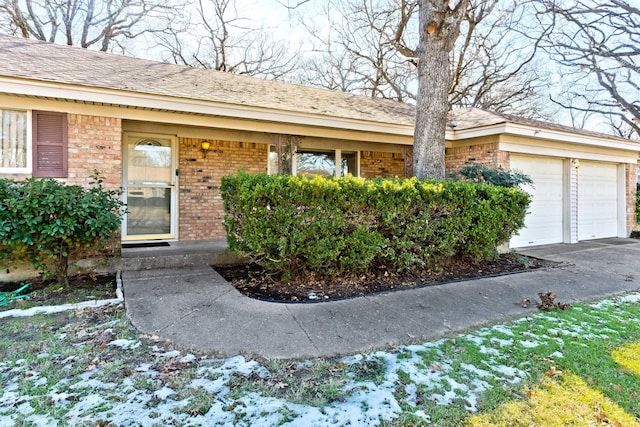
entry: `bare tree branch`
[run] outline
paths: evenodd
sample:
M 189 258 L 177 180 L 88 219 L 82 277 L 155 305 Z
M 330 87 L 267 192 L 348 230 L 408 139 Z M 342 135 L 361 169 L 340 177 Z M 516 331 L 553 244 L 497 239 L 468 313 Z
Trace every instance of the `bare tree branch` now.
M 616 0 L 605 2 L 593 0 L 581 0 L 569 3 L 561 1 L 544 0 L 538 3 L 538 16 L 558 21 L 554 31 L 546 35 L 544 49 L 562 66 L 564 78 L 570 82 L 571 88 L 565 92 L 562 101 L 554 100 L 560 105 L 571 110 L 596 113 L 612 126 L 612 130 L 619 134 L 623 126 L 627 135 L 630 130 L 637 139 L 640 135 L 640 9 L 631 5 L 630 1 Z
M 267 29 L 240 13 L 234 0 L 197 0 L 182 19 L 175 19 L 167 30 L 162 34 L 157 36 L 158 43 L 164 54 L 164 60 L 180 64 L 239 74 L 244 74 L 273 79 L 284 79 L 291 75 L 298 67 L 297 49 L 291 47 L 283 41 L 274 40 Z
M 167 5 L 168 0 L 98 0 L 42 0 L 38 2 L 31 0 L 0 0 L 0 32 L 52 42 L 60 42 L 85 48 L 95 47 L 103 51 L 108 51 L 117 46 L 122 47 L 125 40 L 135 38 L 145 33 L 163 30 L 150 24 L 151 21 L 168 20 L 166 13 L 169 9 Z

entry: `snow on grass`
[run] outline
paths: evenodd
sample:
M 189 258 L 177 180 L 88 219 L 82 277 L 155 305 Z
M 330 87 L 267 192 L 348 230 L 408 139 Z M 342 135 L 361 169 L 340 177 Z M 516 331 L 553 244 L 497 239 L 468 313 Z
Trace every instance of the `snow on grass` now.
M 117 339 L 108 343 L 108 345 L 113 346 L 119 347 L 123 349 L 134 349 L 140 346 L 141 344 L 142 343 L 138 340 L 122 339 Z
M 310 405 L 293 400 L 296 391 L 270 390 L 254 386 L 277 375 L 259 362 L 240 356 L 223 359 L 203 358 L 150 344 L 144 340 L 117 336 L 124 322 L 117 319 L 87 327 L 83 334 L 69 330 L 52 334 L 57 343 L 69 339 L 74 346 L 91 346 L 90 337 L 114 336 L 107 346 L 112 352 L 120 352 L 123 359 L 134 353 L 148 357 L 131 363 L 126 374 L 110 375 L 99 361 L 88 371 L 54 380 L 32 369 L 30 364 L 47 358 L 71 368 L 80 363 L 80 356 L 55 354 L 52 348 L 32 356 L 0 361 L 0 426 L 17 424 L 57 425 L 60 420 L 69 425 L 86 425 L 107 422 L 117 425 L 182 425 L 287 426 L 361 425 L 374 426 L 405 413 L 429 421 L 428 405 L 457 405 L 471 413 L 476 412 L 485 392 L 509 384 L 517 384 L 527 379 L 526 363 L 513 366 L 513 352 L 519 352 L 520 360 L 527 360 L 528 355 L 552 359 L 562 358 L 565 345 L 579 338 L 623 335 L 625 330 L 615 330 L 604 326 L 600 318 L 619 319 L 623 325 L 640 320 L 617 315 L 611 308 L 617 304 L 637 303 L 640 298 L 606 300 L 593 306 L 593 313 L 579 309 L 574 317 L 566 313 L 564 319 L 543 313 L 505 325 L 483 328 L 474 333 L 428 343 L 403 346 L 393 350 L 348 356 L 332 362 L 345 373 L 337 378 L 338 398 L 325 398 L 326 404 Z M 307 360 L 291 363 L 295 370 L 312 370 L 320 361 Z M 43 387 L 52 409 L 44 411 L 38 407 Z M 322 394 L 321 384 L 312 389 Z

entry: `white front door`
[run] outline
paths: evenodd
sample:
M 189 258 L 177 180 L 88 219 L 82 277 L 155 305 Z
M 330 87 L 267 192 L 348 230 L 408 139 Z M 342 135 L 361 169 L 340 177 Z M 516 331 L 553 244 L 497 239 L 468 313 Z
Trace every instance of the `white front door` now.
M 122 239 L 127 241 L 136 240 L 169 240 L 177 238 L 176 226 L 177 222 L 177 216 L 176 137 L 168 135 L 161 135 L 126 133 L 124 139 L 123 198 L 127 208 L 122 228 Z
M 617 165 L 582 161 L 578 171 L 578 240 L 585 240 L 618 236 L 618 194 Z
M 561 243 L 563 239 L 563 159 L 520 156 L 512 155 L 510 162 L 510 169 L 519 171 L 529 176 L 533 181 L 533 185 L 522 186 L 524 190 L 533 197 L 527 214 L 525 218 L 525 226 L 510 240 L 510 247 L 520 247 L 556 243 Z

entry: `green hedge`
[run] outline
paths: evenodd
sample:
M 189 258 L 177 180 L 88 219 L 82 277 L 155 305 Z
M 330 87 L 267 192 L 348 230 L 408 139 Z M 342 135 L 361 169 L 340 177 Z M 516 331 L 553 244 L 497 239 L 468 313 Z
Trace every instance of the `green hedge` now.
M 94 248 L 99 247 L 109 240 L 120 227 L 122 207 L 118 192 L 105 190 L 102 186 L 102 181 L 96 173 L 93 177 L 95 181 L 89 189 L 76 185 L 68 185 L 53 179 L 40 179 L 30 178 L 21 183 L 10 179 L 0 179 L 0 267 L 8 268 L 25 260 L 42 272 L 43 276 L 54 276 L 61 283 L 67 284 L 68 280 L 69 255 L 71 251 L 89 247 Z
M 469 182 L 446 181 L 442 182 L 407 179 L 366 180 L 359 178 L 311 178 L 282 175 L 249 175 L 241 173 L 223 178 L 221 187 L 225 210 L 225 228 L 230 249 L 242 252 L 268 270 L 282 272 L 285 278 L 300 273 L 334 274 L 362 272 L 372 265 L 384 265 L 388 268 L 400 270 L 417 266 L 439 269 L 450 259 L 458 257 L 486 258 L 494 255 L 499 244 L 506 241 L 522 227 L 530 197 L 519 190 Z

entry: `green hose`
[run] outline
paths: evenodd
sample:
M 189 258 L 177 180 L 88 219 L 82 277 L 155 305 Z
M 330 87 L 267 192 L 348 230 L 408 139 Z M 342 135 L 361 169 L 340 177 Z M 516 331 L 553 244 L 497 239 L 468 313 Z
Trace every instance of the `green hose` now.
M 14 291 L 8 292 L 0 292 L 0 306 L 6 305 L 16 300 L 24 298 L 30 296 L 27 294 L 20 295 L 23 291 L 29 287 L 29 284 L 25 284 L 18 289 Z

